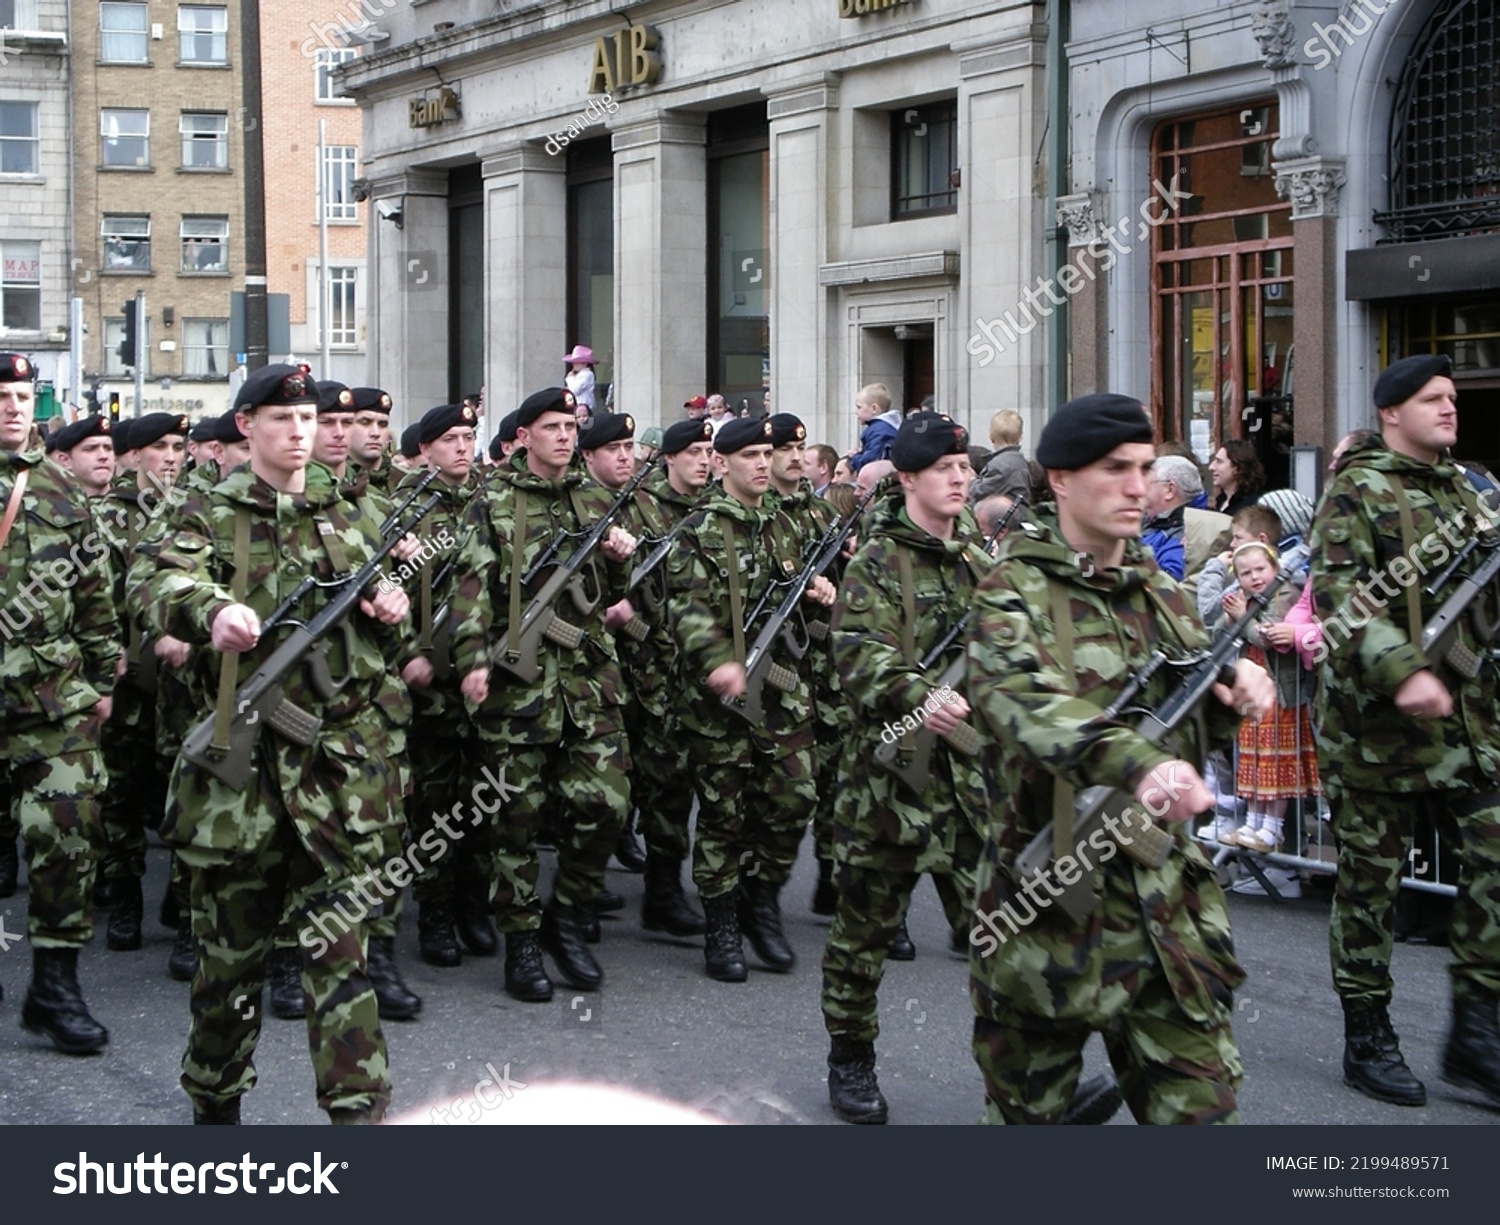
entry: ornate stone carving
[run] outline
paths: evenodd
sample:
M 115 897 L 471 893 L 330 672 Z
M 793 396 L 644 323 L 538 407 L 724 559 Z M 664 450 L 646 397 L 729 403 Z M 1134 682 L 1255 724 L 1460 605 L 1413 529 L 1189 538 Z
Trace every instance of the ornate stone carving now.
M 1278 196 L 1291 200 L 1293 220 L 1327 216 L 1337 216 L 1340 191 L 1347 179 L 1342 169 L 1336 165 L 1319 161 L 1303 163 L 1285 163 L 1277 166 L 1274 186 Z
M 1087 246 L 1099 238 L 1099 227 L 1091 195 L 1086 193 L 1058 197 L 1056 208 L 1057 221 L 1068 228 L 1068 246 L 1074 248 Z
M 1286 6 L 1277 4 L 1269 4 L 1254 11 L 1251 18 L 1252 33 L 1258 44 L 1264 68 L 1271 69 L 1285 67 L 1295 63 L 1295 31 Z

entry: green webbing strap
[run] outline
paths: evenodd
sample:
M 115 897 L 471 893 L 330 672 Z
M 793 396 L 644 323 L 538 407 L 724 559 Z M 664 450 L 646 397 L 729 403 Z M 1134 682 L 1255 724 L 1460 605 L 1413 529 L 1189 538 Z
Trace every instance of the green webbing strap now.
M 220 658 L 219 682 L 211 747 L 221 753 L 227 752 L 233 715 L 233 697 L 237 687 L 238 657 L 237 653 L 223 652 Z M 236 604 L 243 603 L 248 583 L 248 569 L 250 538 L 250 509 L 242 504 L 236 507 L 233 558 L 234 573 L 231 582 L 231 595 Z
M 132 669 L 138 667 L 142 649 L 148 638 L 134 617 L 127 618 L 128 642 L 126 653 L 127 666 Z M 139 542 L 139 534 L 136 529 L 134 518 L 126 513 L 126 544 L 125 553 L 127 570 L 136 546 Z
M 903 611 L 902 640 L 902 651 L 905 664 L 908 669 L 915 668 L 917 661 L 915 642 L 915 604 L 914 599 L 912 565 L 909 551 L 903 548 L 898 548 L 898 565 Z
M 509 592 L 509 619 L 507 628 L 513 636 L 512 641 L 518 636 L 522 615 L 521 599 L 522 595 L 521 582 L 524 565 L 524 554 L 527 522 L 526 490 L 516 485 L 515 490 Z
M 420 574 L 419 603 L 420 631 L 419 648 L 424 654 L 432 649 L 433 625 L 432 558 L 423 561 Z
M 721 523 L 727 554 L 727 575 L 730 609 L 730 618 L 733 646 L 734 661 L 743 667 L 746 659 L 743 618 L 743 604 L 740 583 L 738 550 L 731 522 L 726 516 L 721 516 Z
M 1057 655 L 1065 674 L 1076 682 L 1073 629 L 1067 592 L 1061 584 L 1049 576 L 1047 580 L 1056 641 Z M 1073 785 L 1054 775 L 1053 836 L 1053 858 L 1055 862 L 1072 853 L 1072 837 L 1075 791 Z
M 333 570 L 330 577 L 335 577 L 351 573 L 347 555 L 339 538 L 326 514 L 316 514 L 315 524 Z
M 1392 487 L 1396 499 L 1401 531 L 1403 555 L 1409 559 L 1414 558 L 1417 543 L 1412 509 L 1403 485 L 1399 482 L 1393 482 Z M 1414 581 L 1405 585 L 1409 623 L 1408 632 L 1413 645 L 1419 645 L 1423 627 L 1418 586 Z

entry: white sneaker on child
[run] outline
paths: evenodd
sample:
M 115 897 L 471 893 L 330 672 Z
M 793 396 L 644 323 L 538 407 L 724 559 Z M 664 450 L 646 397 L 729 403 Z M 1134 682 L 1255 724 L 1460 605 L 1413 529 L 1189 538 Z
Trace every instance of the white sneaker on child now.
M 1280 896 L 1287 899 L 1299 899 L 1302 895 L 1302 888 L 1300 878 L 1295 870 L 1283 869 L 1268 865 L 1262 871 Z M 1268 897 L 1267 889 L 1253 876 L 1247 875 L 1242 877 L 1230 887 L 1230 891 L 1239 895 Z

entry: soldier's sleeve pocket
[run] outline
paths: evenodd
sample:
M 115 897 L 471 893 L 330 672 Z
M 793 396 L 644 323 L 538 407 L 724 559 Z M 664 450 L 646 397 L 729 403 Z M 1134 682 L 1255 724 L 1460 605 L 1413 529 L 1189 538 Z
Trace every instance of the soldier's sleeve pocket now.
M 1351 538 L 1352 532 L 1350 520 L 1345 517 L 1330 517 L 1322 526 L 1321 533 L 1322 537 L 1326 542 L 1334 544 L 1347 544 Z
M 851 585 L 845 593 L 843 603 L 852 613 L 864 613 L 870 610 L 874 604 L 872 593 L 866 588 L 861 585 Z
M 1029 635 L 1029 628 L 1026 620 L 1020 613 L 999 613 L 987 616 L 981 624 L 979 638 L 986 643 L 1001 649 L 1011 648 L 1025 641 Z

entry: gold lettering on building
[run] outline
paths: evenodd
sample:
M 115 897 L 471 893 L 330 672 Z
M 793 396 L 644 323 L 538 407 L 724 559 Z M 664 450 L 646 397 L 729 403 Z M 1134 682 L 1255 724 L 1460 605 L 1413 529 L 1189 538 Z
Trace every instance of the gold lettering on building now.
M 423 128 L 459 119 L 459 100 L 457 94 L 449 88 L 443 86 L 435 97 L 414 98 L 409 100 L 409 126 L 413 128 Z
M 659 34 L 653 26 L 634 25 L 612 36 L 601 37 L 595 41 L 587 91 L 590 95 L 614 92 L 619 89 L 654 84 L 661 75 L 661 59 L 656 49 L 659 45 Z

